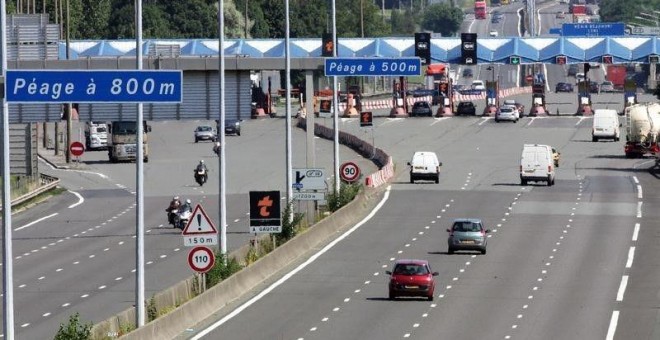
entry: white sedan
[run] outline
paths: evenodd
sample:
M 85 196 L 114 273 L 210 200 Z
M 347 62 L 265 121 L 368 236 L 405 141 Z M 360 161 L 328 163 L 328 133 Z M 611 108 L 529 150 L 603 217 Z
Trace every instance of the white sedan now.
M 498 124 L 501 121 L 512 121 L 515 123 L 519 120 L 520 116 L 518 111 L 514 106 L 510 106 L 507 105 L 499 107 L 495 115 L 495 120 Z

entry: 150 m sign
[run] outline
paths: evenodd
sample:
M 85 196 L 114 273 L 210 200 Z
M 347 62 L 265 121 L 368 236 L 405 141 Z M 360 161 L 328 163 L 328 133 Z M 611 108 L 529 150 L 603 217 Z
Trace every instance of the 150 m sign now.
M 116 71 L 106 70 L 101 71 L 71 70 L 7 70 L 5 93 L 8 102 L 23 103 L 113 103 L 121 102 L 126 103 L 180 103 L 182 99 L 182 71 L 161 70 L 157 71 L 151 70 Z

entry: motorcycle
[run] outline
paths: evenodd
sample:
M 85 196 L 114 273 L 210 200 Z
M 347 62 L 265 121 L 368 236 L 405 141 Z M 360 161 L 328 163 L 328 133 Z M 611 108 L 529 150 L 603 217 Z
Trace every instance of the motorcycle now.
M 174 218 L 174 227 L 183 230 L 186 226 L 188 223 L 190 219 L 192 214 L 192 210 L 190 209 L 184 209 L 182 210 L 180 209 L 176 211 L 176 214 Z
M 196 169 L 195 172 L 195 179 L 197 183 L 201 186 L 207 181 L 207 174 L 205 169 Z
M 221 148 L 220 149 L 220 145 L 221 144 L 217 143 L 213 146 L 213 152 L 218 156 L 220 156 Z
M 176 217 L 178 214 L 178 209 L 174 208 L 171 209 L 169 208 L 165 210 L 167 213 L 168 223 L 174 227 L 178 227 L 176 225 Z

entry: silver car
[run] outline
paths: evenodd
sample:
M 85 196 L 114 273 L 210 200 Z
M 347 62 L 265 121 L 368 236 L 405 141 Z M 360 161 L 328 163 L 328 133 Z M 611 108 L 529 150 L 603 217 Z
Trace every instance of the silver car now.
M 519 118 L 519 113 L 516 107 L 507 105 L 499 107 L 495 115 L 495 121 L 499 123 L 501 121 L 512 121 L 516 123 L 520 117 Z
M 213 127 L 205 125 L 201 125 L 203 126 L 198 126 L 194 132 L 194 137 L 195 143 L 199 142 L 201 140 L 215 141 L 217 137 L 215 129 Z
M 455 219 L 451 228 L 446 230 L 449 232 L 448 241 L 448 254 L 452 254 L 456 251 L 463 250 L 478 251 L 482 254 L 486 254 L 487 244 L 487 239 L 486 234 L 490 233 L 490 229 L 485 229 L 481 220 L 474 218 L 464 218 L 462 219 Z
M 603 81 L 600 85 L 600 92 L 615 92 L 614 84 L 610 81 Z

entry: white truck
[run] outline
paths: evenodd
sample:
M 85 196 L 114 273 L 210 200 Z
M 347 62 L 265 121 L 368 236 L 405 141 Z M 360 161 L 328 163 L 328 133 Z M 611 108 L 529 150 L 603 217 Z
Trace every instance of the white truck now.
M 84 129 L 85 141 L 85 146 L 87 150 L 95 150 L 106 149 L 107 147 L 108 127 L 106 123 L 102 122 L 87 122 Z
M 642 157 L 647 154 L 652 154 L 657 157 L 660 152 L 660 148 L 658 144 L 658 140 L 660 131 L 660 104 L 656 103 L 646 103 L 644 104 L 635 104 L 625 109 L 626 125 L 626 144 L 624 148 L 625 154 L 627 158 Z
M 110 133 L 108 141 L 108 155 L 110 162 L 115 163 L 119 161 L 135 161 L 137 153 L 137 127 L 135 121 L 113 121 L 110 125 Z M 146 121 L 143 121 L 143 157 L 144 162 L 148 162 L 148 132 L 151 132 L 151 126 L 146 124 Z

